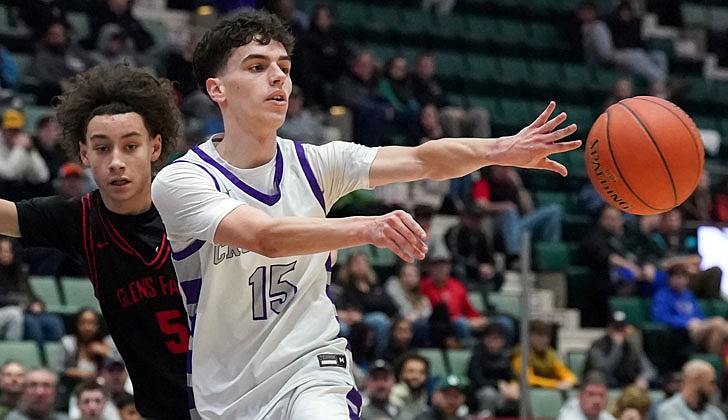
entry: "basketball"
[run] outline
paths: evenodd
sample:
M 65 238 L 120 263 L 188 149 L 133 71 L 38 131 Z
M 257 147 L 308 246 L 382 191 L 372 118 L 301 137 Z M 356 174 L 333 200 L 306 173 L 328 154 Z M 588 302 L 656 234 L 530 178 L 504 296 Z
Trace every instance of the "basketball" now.
M 704 151 L 699 131 L 690 117 L 676 105 L 666 100 L 650 96 L 638 96 L 623 100 L 611 106 L 599 116 L 589 131 L 585 151 L 587 170 L 591 183 L 607 202 L 620 210 L 639 215 L 660 214 L 681 204 L 691 195 L 698 183 L 704 164 Z

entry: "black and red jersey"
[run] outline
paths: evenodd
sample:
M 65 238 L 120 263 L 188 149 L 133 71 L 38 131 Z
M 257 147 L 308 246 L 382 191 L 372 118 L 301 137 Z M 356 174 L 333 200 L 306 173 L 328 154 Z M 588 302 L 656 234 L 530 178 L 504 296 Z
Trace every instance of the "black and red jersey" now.
M 140 215 L 121 215 L 111 212 L 105 207 L 97 190 L 80 199 L 67 199 L 60 197 L 35 198 L 17 203 L 21 242 L 25 246 L 57 248 L 86 266 L 104 317 L 112 337 L 125 362 L 133 385 L 136 407 L 143 416 L 159 419 L 186 419 L 190 417 L 186 377 L 186 355 L 188 347 L 189 331 L 185 310 L 170 256 L 171 251 L 160 216 L 154 207 Z

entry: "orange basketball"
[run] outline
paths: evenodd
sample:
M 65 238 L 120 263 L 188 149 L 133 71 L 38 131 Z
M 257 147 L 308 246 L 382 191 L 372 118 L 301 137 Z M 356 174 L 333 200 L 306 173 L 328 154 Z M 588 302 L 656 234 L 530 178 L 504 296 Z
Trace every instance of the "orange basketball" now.
M 586 144 L 585 155 L 588 175 L 592 184 L 608 203 L 625 212 L 642 215 L 663 213 L 681 204 L 691 195 L 698 183 L 704 164 L 704 150 L 699 131 L 690 117 L 681 109 L 667 100 L 649 96 L 639 96 L 623 100 L 611 106 L 599 116 L 589 132 Z

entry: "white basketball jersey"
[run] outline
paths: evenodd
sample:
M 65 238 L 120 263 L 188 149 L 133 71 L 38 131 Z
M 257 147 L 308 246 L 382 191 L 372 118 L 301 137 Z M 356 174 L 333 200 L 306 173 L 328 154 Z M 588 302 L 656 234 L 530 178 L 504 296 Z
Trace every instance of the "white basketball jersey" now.
M 321 146 L 304 145 L 278 138 L 275 160 L 257 168 L 242 170 L 229 166 L 217 153 L 212 138 L 162 170 L 153 183 L 153 199 L 163 218 L 174 252 L 173 260 L 189 313 L 191 332 L 188 371 L 197 409 L 202 418 L 241 419 L 268 419 L 274 404 L 293 389 L 314 382 L 319 385 L 328 383 L 354 386 L 349 370 L 352 363 L 345 339 L 337 338 L 339 328 L 333 304 L 327 295 L 331 267 L 328 253 L 277 258 L 270 258 L 245 250 L 211 243 L 219 220 L 239 205 L 250 205 L 274 217 L 295 216 L 323 218 L 335 200 L 355 189 L 368 187 L 368 172 L 377 150 L 350 143 L 336 142 Z

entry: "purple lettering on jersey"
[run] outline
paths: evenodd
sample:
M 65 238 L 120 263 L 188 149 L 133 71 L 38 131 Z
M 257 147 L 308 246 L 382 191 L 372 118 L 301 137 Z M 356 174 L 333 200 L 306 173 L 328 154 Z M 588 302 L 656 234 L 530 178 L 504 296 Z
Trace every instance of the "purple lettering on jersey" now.
M 199 300 L 202 279 L 200 278 L 190 280 L 182 281 L 181 280 L 180 284 L 185 295 L 187 305 L 188 304 L 197 304 Z
M 300 143 L 294 141 L 295 148 L 299 162 L 302 168 L 307 179 L 309 185 L 314 195 L 324 211 L 326 211 L 325 202 L 322 190 L 316 179 L 312 169 L 307 159 L 304 148 Z
M 359 420 L 360 416 L 360 412 L 362 403 L 362 398 L 360 393 L 353 387 L 349 392 L 348 392 L 346 396 L 349 412 L 349 416 L 350 420 Z
M 199 156 L 204 161 L 216 169 L 239 189 L 253 198 L 269 206 L 276 204 L 280 199 L 281 195 L 280 184 L 282 179 L 283 169 L 283 157 L 278 144 L 276 153 L 274 183 L 276 192 L 273 194 L 266 194 L 257 190 L 244 182 L 218 162 L 199 148 L 199 146 L 194 146 L 191 150 Z
M 182 260 L 188 257 L 197 251 L 205 244 L 205 240 L 200 240 L 198 239 L 179 252 L 172 252 L 172 258 L 178 261 Z

